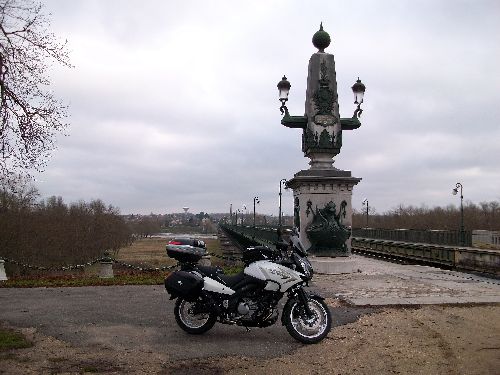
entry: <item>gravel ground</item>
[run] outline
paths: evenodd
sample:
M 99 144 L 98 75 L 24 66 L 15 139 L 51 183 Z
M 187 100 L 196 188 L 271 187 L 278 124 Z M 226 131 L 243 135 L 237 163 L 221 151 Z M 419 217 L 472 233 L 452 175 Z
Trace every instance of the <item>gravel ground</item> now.
M 77 345 L 45 335 L 35 328 L 25 328 L 21 330 L 35 343 L 32 348 L 16 350 L 0 353 L 0 374 L 80 374 L 84 373 L 121 374 L 259 374 L 267 373 L 290 374 L 500 374 L 500 304 L 487 305 L 451 306 L 427 306 L 407 308 L 384 308 L 362 316 L 355 322 L 334 328 L 326 339 L 315 345 L 299 345 L 289 353 L 276 355 L 269 358 L 256 357 L 250 352 L 246 356 L 204 357 L 177 360 L 160 350 L 145 349 L 141 346 L 120 348 L 103 345 Z M 339 305 L 336 300 L 328 300 L 334 311 Z
M 245 332 L 244 328 L 217 324 L 210 332 L 200 336 L 187 335 L 175 324 L 172 313 L 173 307 L 162 286 L 117 286 L 113 287 L 8 289 L 0 290 L 0 320 L 24 332 L 36 344 L 31 348 L 0 353 L 0 374 L 80 374 L 84 373 L 119 374 L 302 374 L 483 374 L 500 375 L 500 281 L 454 272 L 419 266 L 399 265 L 353 256 L 363 272 L 338 276 L 316 275 L 311 287 L 325 297 L 331 309 L 335 326 L 325 340 L 318 344 L 305 346 L 292 339 L 281 325 Z

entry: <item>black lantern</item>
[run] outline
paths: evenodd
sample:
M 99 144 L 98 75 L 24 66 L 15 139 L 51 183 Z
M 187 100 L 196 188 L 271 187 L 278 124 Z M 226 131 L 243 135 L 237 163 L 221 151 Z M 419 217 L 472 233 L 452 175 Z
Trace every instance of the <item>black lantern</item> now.
M 288 99 L 288 97 L 291 86 L 290 82 L 287 79 L 284 75 L 282 79 L 277 85 L 279 92 L 279 100 L 282 101 L 287 101 Z
M 363 99 L 366 88 L 365 86 L 358 77 L 356 83 L 352 86 L 352 90 L 354 94 L 354 100 L 355 98 L 354 104 L 359 104 L 363 103 Z
M 288 99 L 288 97 L 291 86 L 290 82 L 287 79 L 284 75 L 282 79 L 277 85 L 279 92 L 279 100 L 280 100 L 282 104 L 280 108 L 281 113 L 284 114 L 284 113 L 288 114 L 288 112 L 287 108 L 285 104 Z
M 358 77 L 357 81 L 355 83 L 352 87 L 352 88 L 354 95 L 354 104 L 357 104 L 357 107 L 354 112 L 353 117 L 354 118 L 359 118 L 361 115 L 363 111 L 361 108 L 361 104 L 363 103 L 363 99 L 366 88 L 365 86 Z

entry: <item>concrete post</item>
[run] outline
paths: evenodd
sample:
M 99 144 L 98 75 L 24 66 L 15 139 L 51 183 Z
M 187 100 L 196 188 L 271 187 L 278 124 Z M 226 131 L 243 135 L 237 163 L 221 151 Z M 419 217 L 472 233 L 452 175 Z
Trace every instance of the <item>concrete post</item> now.
M 112 278 L 114 277 L 112 265 L 114 263 L 111 261 L 101 261 L 100 263 L 100 267 L 99 278 Z
M 4 281 L 9 279 L 7 278 L 4 266 L 4 262 L 5 263 L 3 259 L 0 259 L 0 281 Z

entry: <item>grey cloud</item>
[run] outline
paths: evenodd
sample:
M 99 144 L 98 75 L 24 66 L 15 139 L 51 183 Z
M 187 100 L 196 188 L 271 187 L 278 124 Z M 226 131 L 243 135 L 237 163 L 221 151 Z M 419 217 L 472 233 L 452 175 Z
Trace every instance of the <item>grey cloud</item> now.
M 477 201 L 500 199 L 498 131 L 500 73 L 496 63 L 500 55 L 499 7 L 495 2 L 443 1 L 363 1 L 354 3 L 274 1 L 253 3 L 225 2 L 196 2 L 74 1 L 70 2 L 46 1 L 53 15 L 55 31 L 68 39 L 73 50 L 75 69 L 54 72 L 54 88 L 64 100 L 70 101 L 71 120 L 70 137 L 60 139 L 59 148 L 41 178 L 41 193 L 62 195 L 68 200 L 98 198 L 122 208 L 122 213 L 179 211 L 186 205 L 197 211 L 216 212 L 251 204 L 255 194 L 261 199 L 259 211 L 277 214 L 278 182 L 309 166 L 300 149 L 301 131 L 280 126 L 276 84 L 285 73 L 293 85 L 288 106 L 292 114 L 303 114 L 308 59 L 314 51 L 310 41 L 321 20 L 332 37 L 332 44 L 328 51 L 335 54 L 341 116 L 350 117 L 354 110 L 350 87 L 359 74 L 367 86 L 361 129 L 345 133 L 343 149 L 334 165 L 364 179 L 354 190 L 353 205 L 358 209 L 366 196 L 379 212 L 404 204 L 446 205 L 458 203 L 449 191 L 458 180 L 463 181 L 467 199 Z M 286 191 L 285 212 L 292 213 L 291 193 Z

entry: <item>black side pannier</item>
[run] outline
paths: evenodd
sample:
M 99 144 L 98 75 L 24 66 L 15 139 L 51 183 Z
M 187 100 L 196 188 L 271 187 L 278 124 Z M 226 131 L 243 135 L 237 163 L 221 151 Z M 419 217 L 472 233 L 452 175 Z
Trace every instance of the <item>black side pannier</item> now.
M 165 287 L 167 291 L 171 296 L 171 299 L 181 297 L 189 301 L 195 301 L 198 297 L 203 288 L 204 282 L 202 278 L 192 273 L 184 271 L 178 271 L 170 273 L 166 278 L 165 281 Z
M 278 259 L 278 253 L 274 250 L 268 247 L 264 246 L 256 246 L 254 247 L 250 247 L 243 251 L 243 262 L 247 265 L 253 262 L 260 260 L 268 260 L 272 261 Z

